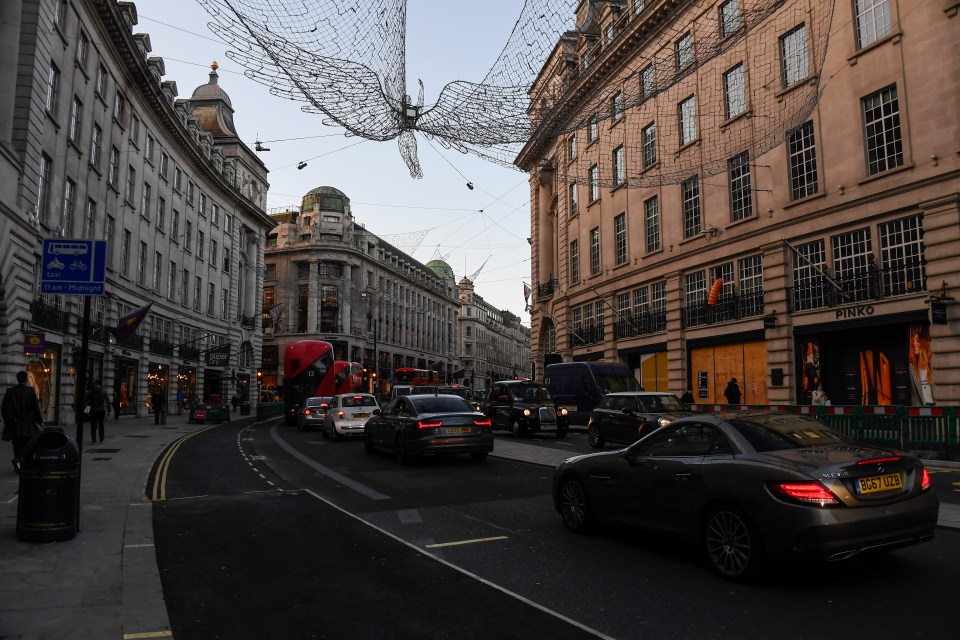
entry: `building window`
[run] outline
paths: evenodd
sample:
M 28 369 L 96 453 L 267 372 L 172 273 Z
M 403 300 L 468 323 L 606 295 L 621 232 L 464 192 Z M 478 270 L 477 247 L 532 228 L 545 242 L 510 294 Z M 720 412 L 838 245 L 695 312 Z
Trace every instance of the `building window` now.
M 158 196 L 157 203 L 157 217 L 156 222 L 157 228 L 161 233 L 165 231 L 165 219 L 166 203 L 164 198 Z
M 90 165 L 99 171 L 100 165 L 100 158 L 103 132 L 101 127 L 95 123 L 92 129 L 90 149 L 90 157 L 89 159 Z
M 809 77 L 809 65 L 807 47 L 807 38 L 805 25 L 801 25 L 780 38 L 781 67 L 783 86 L 788 87 Z
M 740 290 L 740 316 L 754 316 L 763 314 L 763 281 L 762 258 L 760 254 L 738 260 L 738 270 Z
M 794 258 L 793 281 L 793 310 L 799 310 L 817 308 L 825 306 L 825 283 L 823 277 L 826 257 L 825 252 L 825 246 L 823 240 L 819 240 L 797 246 Z
M 206 217 L 207 215 L 207 197 L 205 193 L 200 192 L 199 197 L 199 215 Z
M 152 189 L 150 184 L 144 182 L 143 186 L 141 208 L 141 214 L 145 219 L 149 220 L 152 206 Z
M 182 190 L 182 185 L 183 173 L 180 167 L 175 167 L 174 172 L 174 181 L 173 186 L 174 190 L 178 192 Z
M 153 291 L 159 290 L 162 280 L 162 269 L 163 255 L 159 252 L 155 252 L 154 272 L 152 286 Z
M 93 239 L 96 220 L 96 210 L 97 206 L 96 201 L 92 199 L 88 199 L 85 216 L 84 231 L 83 237 L 86 239 Z
M 646 249 L 647 253 L 656 251 L 661 248 L 661 231 L 658 196 L 654 196 L 644 202 L 644 210 L 646 241 Z
M 121 274 L 128 277 L 129 273 L 130 246 L 132 239 L 131 232 L 125 228 L 123 234 L 123 239 L 121 247 Z
M 217 264 L 218 243 L 217 243 L 216 239 L 211 238 L 210 243 L 210 264 L 216 268 Z
M 173 261 L 169 261 L 168 283 L 167 298 L 171 300 L 175 300 L 176 292 L 177 264 Z
M 122 94 L 118 91 L 115 97 L 113 107 L 113 117 L 122 127 L 125 109 L 125 100 Z
M 617 215 L 614 219 L 615 253 L 615 261 L 617 265 L 621 265 L 627 262 L 628 255 L 627 246 L 627 235 L 626 214 L 622 213 Z
M 200 261 L 204 260 L 205 244 L 205 234 L 203 230 L 198 229 L 197 234 L 197 257 Z
M 202 278 L 199 276 L 195 276 L 194 283 L 194 290 L 193 297 L 194 295 L 193 309 L 198 312 L 201 310 L 202 288 Z
M 575 181 L 568 184 L 569 211 L 571 216 L 578 215 L 578 191 L 577 184 Z
M 294 264 L 296 265 L 297 277 L 299 279 L 309 279 L 310 275 L 310 263 L 305 261 L 299 261 Z
M 731 204 L 731 221 L 738 221 L 752 216 L 752 196 L 749 152 L 744 152 L 728 160 L 728 167 Z
M 846 301 L 863 300 L 871 296 L 871 286 L 869 269 L 873 262 L 872 245 L 869 229 L 864 228 L 848 233 L 833 237 L 832 242 L 833 262 L 835 279 L 842 289 L 849 296 Z
M 680 37 L 676 44 L 676 61 L 677 69 L 681 70 L 693 63 L 693 46 L 691 33 L 687 32 Z
M 795 200 L 813 195 L 818 192 L 818 181 L 816 151 L 813 121 L 808 121 L 788 134 L 788 141 L 791 191 L 792 200 Z
M 591 203 L 599 199 L 599 172 L 598 165 L 594 164 L 589 168 L 589 199 Z
M 580 280 L 579 255 L 579 240 L 574 240 L 570 242 L 570 284 L 578 284 Z
M 181 288 L 181 304 L 186 307 L 189 307 L 189 296 L 190 274 L 189 269 L 182 269 Z
M 611 100 L 611 116 L 614 121 L 621 119 L 624 114 L 624 103 L 622 91 L 617 91 L 613 96 Z
M 903 165 L 903 156 L 898 100 L 896 86 L 891 86 L 867 97 L 862 100 L 868 163 L 868 172 L 872 175 Z
M 82 103 L 78 97 L 74 96 L 71 105 L 71 109 L 67 137 L 68 141 L 74 144 L 79 144 L 79 138 L 81 130 L 82 111 L 83 107 Z
M 926 290 L 926 282 L 922 220 L 921 216 L 912 216 L 879 225 L 881 260 L 884 277 L 884 295 L 906 294 Z
M 60 77 L 60 71 L 52 62 L 48 71 L 48 76 L 45 101 L 45 107 L 48 113 L 56 119 L 58 112 Z
M 720 17 L 721 35 L 724 37 L 728 36 L 741 26 L 740 5 L 739 0 L 728 0 L 720 5 Z
M 188 220 L 185 223 L 184 250 L 188 252 L 192 252 L 192 235 L 193 231 L 192 226 L 192 222 Z
M 649 124 L 642 129 L 642 139 L 643 165 L 645 169 L 650 167 L 657 163 L 657 135 L 656 126 L 655 122 Z
M 622 144 L 613 151 L 613 165 L 614 181 L 617 186 L 625 184 L 625 167 L 624 148 Z
M 48 222 L 49 218 L 49 197 L 52 165 L 52 159 L 42 152 L 39 165 L 37 212 L 38 219 L 44 222 Z
M 588 144 L 596 141 L 598 137 L 598 121 L 597 116 L 594 114 L 589 117 L 588 123 L 588 127 L 587 131 L 588 137 Z
M 179 244 L 179 227 L 180 213 L 175 208 L 172 212 L 171 220 L 170 237 L 172 242 Z
M 590 65 L 590 52 L 585 52 L 581 55 L 580 62 L 582 71 L 586 71 Z
M 690 238 L 700 234 L 702 229 L 700 205 L 699 184 L 698 176 L 695 176 L 682 183 L 682 197 L 683 219 L 684 238 Z
M 231 257 L 232 259 L 231 250 L 229 247 L 224 247 L 223 258 L 223 271 L 226 273 L 230 273 L 231 269 Z
M 72 236 L 74 228 L 74 220 L 76 189 L 76 183 L 72 180 L 68 178 L 65 182 L 62 214 L 61 215 L 60 226 L 65 236 L 68 237 Z
M 601 270 L 600 247 L 600 230 L 598 226 L 590 230 L 590 267 L 591 275 L 598 275 Z
M 567 158 L 568 162 L 575 160 L 577 155 L 576 135 L 572 135 L 568 137 L 567 146 Z
M 145 285 L 146 262 L 147 258 L 147 244 L 144 242 L 140 242 L 139 246 L 137 272 L 136 281 L 141 286 Z
M 106 92 L 107 75 L 108 73 L 106 68 L 102 63 L 98 65 L 97 75 L 95 82 L 95 94 L 102 99 Z
M 160 157 L 159 172 L 160 176 L 165 179 L 167 178 L 169 161 L 169 157 L 165 151 L 161 151 Z
M 211 223 L 216 226 L 219 226 L 220 222 L 220 209 L 219 205 L 215 203 L 211 203 Z
M 266 279 L 276 279 L 276 263 L 269 263 L 265 264 L 264 277 Z
M 115 219 L 111 216 L 107 215 L 106 218 L 104 233 L 104 237 L 109 238 L 113 237 L 115 226 Z M 113 269 L 114 265 L 112 243 L 108 243 L 106 255 L 107 263 L 108 268 Z
M 653 96 L 654 90 L 654 74 L 652 65 L 648 65 L 640 72 L 640 85 L 641 97 L 645 100 Z
M 727 119 L 733 118 L 743 113 L 746 109 L 745 75 L 743 64 L 739 64 L 727 72 L 723 75 L 726 115 Z
M 133 207 L 136 178 L 136 171 L 132 165 L 128 165 L 128 173 L 125 192 L 125 201 Z
M 206 312 L 209 315 L 214 315 L 215 309 L 215 283 L 208 283 L 207 309 Z
M 153 164 L 154 160 L 156 143 L 152 135 L 148 134 L 146 139 L 147 141 L 145 153 L 145 158 L 149 163 Z
M 224 288 L 221 293 L 221 311 L 220 316 L 221 320 L 226 320 L 228 312 L 229 296 L 228 290 Z
M 684 277 L 685 303 L 685 307 L 694 307 L 703 305 L 706 301 L 706 273 L 703 269 L 694 273 L 688 274 Z
M 193 181 L 188 181 L 188 184 L 186 198 L 187 202 L 192 206 L 195 200 L 195 193 L 196 189 Z
M 684 146 L 694 141 L 697 138 L 695 96 L 691 96 L 680 103 L 679 108 L 680 140 L 680 147 Z
M 55 27 L 62 30 L 64 23 L 65 10 L 67 2 L 67 0 L 54 0 L 53 15 L 53 20 Z
M 82 30 L 80 30 L 77 40 L 76 56 L 75 59 L 78 66 L 84 71 L 87 60 L 87 55 L 89 47 L 89 39 L 86 33 Z
M 857 19 L 856 26 L 857 44 L 858 48 L 863 48 L 889 35 L 892 29 L 890 11 L 889 0 L 856 0 L 855 5 Z
M 108 184 L 115 189 L 117 188 L 119 167 L 119 149 L 116 147 L 112 147 L 111 150 L 108 170 L 107 179 Z

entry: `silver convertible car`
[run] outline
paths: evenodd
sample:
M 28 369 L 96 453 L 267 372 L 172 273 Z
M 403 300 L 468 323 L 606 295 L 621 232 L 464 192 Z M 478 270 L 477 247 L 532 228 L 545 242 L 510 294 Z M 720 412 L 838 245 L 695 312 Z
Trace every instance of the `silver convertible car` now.
M 685 535 L 700 545 L 712 567 L 727 579 L 747 579 L 759 573 L 768 560 L 845 560 L 863 552 L 884 551 L 933 539 L 940 507 L 926 469 L 916 457 L 903 452 L 858 444 L 809 416 L 765 412 L 742 412 L 684 417 L 654 431 L 625 449 L 570 457 L 556 468 L 553 480 L 553 503 L 569 530 L 585 533 L 598 519 Z

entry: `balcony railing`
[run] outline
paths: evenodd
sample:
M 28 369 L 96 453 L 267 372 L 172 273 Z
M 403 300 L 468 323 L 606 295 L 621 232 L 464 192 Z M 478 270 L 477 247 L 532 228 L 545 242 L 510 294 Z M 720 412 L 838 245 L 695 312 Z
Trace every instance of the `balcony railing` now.
M 614 324 L 614 335 L 615 339 L 630 338 L 665 331 L 666 327 L 666 312 L 658 312 L 650 314 L 641 314 L 637 316 L 626 314 Z
M 179 357 L 186 360 L 199 360 L 200 353 L 200 349 L 196 347 L 188 346 L 184 346 L 182 345 L 178 347 Z
M 116 344 L 117 347 L 135 350 L 143 350 L 143 336 L 134 334 L 127 337 L 123 340 L 118 340 Z
M 176 345 L 158 338 L 151 338 L 148 350 L 151 353 L 173 357 L 173 351 Z
M 537 295 L 538 299 L 548 298 L 554 294 L 558 283 L 556 279 L 552 279 L 547 282 L 538 285 L 537 290 Z
M 39 300 L 34 300 L 31 304 L 32 323 L 47 329 L 63 333 L 66 333 L 69 327 L 70 317 L 70 313 L 49 305 Z
M 602 324 L 593 324 L 576 328 L 574 331 L 569 334 L 569 341 L 570 347 L 575 347 L 604 342 L 605 331 Z
M 797 311 L 835 306 L 870 300 L 877 300 L 892 296 L 905 295 L 926 291 L 925 260 L 916 260 L 880 269 L 872 265 L 857 273 L 833 278 L 833 284 L 824 276 L 814 276 L 802 284 L 789 288 L 790 311 Z
M 725 294 L 714 306 L 704 302 L 699 304 L 686 306 L 681 309 L 681 316 L 683 328 L 716 324 L 751 317 L 758 317 L 762 315 L 764 306 L 764 295 L 762 291 L 743 294 Z
M 241 316 L 241 326 L 245 328 L 253 329 L 257 320 L 258 316 Z

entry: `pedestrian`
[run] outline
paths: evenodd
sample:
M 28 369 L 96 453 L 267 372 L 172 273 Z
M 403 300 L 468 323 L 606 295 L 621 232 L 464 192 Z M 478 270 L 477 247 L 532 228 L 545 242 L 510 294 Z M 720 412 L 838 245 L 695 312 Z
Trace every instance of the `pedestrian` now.
M 151 396 L 151 404 L 154 414 L 155 424 L 165 424 L 166 410 L 166 395 L 161 387 L 156 387 Z
M 20 371 L 16 373 L 17 384 L 7 390 L 0 406 L 0 415 L 4 423 L 2 439 L 12 441 L 14 457 L 12 461 L 15 471 L 19 476 L 23 449 L 33 436 L 40 432 L 43 426 L 43 415 L 38 397 L 34 389 L 26 384 L 28 377 L 27 371 Z
M 120 412 L 122 407 L 121 387 L 119 383 L 115 384 L 114 395 L 112 405 L 114 417 L 114 420 L 118 420 L 120 416 Z
M 184 407 L 184 394 L 182 390 L 178 389 L 177 393 L 177 397 L 176 399 L 177 403 L 178 415 L 182 414 Z
M 735 405 L 741 403 L 741 391 L 738 385 L 736 377 L 732 377 L 724 390 L 724 394 L 728 404 Z
M 231 404 L 234 412 L 238 410 L 241 401 L 239 391 L 235 391 L 235 392 L 231 400 Z
M 681 402 L 688 405 L 694 404 L 694 397 L 689 387 L 687 387 L 681 397 Z
M 110 406 L 110 399 L 100 385 L 95 383 L 90 390 L 86 393 L 84 412 L 87 417 L 90 421 L 91 442 L 97 442 L 97 433 L 99 433 L 100 442 L 104 442 L 104 422 L 108 406 Z

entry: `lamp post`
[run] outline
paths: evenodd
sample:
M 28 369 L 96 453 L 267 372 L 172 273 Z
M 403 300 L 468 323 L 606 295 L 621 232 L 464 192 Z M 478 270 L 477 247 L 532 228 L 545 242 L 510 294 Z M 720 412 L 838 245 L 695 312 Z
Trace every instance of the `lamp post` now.
M 377 317 L 375 323 L 373 318 L 372 301 L 372 296 L 368 295 L 368 292 L 362 292 L 360 295 L 368 301 L 368 308 L 366 315 L 368 321 L 368 325 L 373 324 L 373 376 L 371 376 L 373 380 L 373 388 L 372 392 L 377 395 L 380 377 L 379 372 L 378 340 L 379 326 L 381 318 L 379 304 L 377 310 Z

